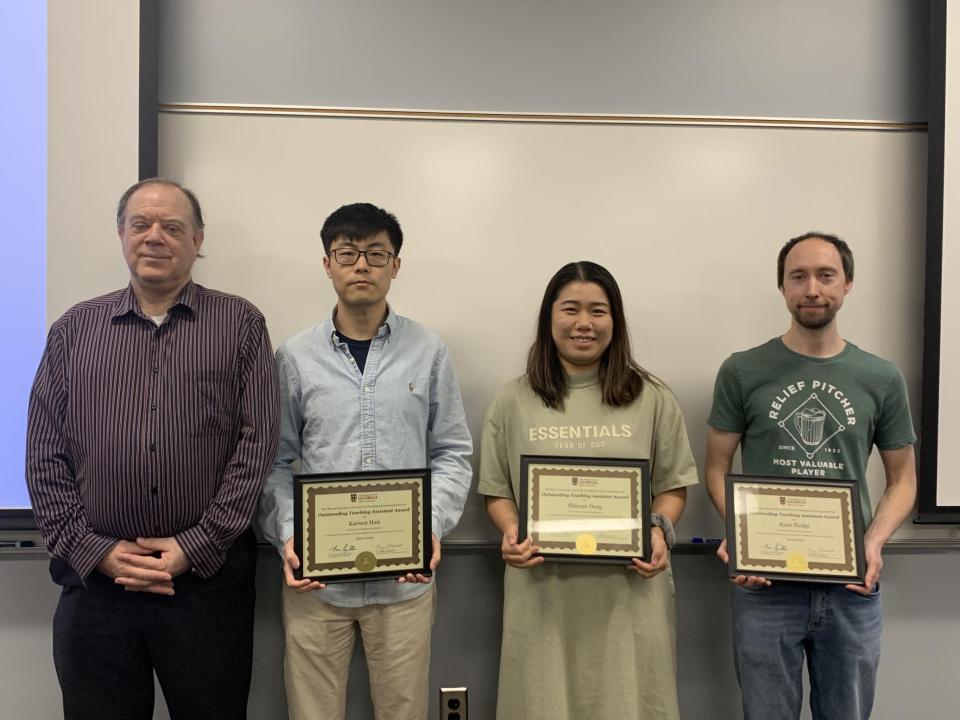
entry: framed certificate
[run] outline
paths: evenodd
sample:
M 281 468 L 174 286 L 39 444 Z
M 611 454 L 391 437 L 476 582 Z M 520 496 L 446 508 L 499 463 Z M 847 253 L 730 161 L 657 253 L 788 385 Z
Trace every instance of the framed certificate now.
M 294 511 L 294 546 L 301 563 L 295 574 L 298 579 L 312 579 L 325 583 L 354 581 L 396 577 L 409 573 L 431 575 L 429 566 L 432 555 L 432 521 L 429 469 L 295 475 Z
M 519 503 L 520 521 L 519 534 L 521 541 L 529 536 L 545 558 L 559 561 L 628 564 L 633 557 L 650 560 L 650 489 L 648 460 L 522 455 L 520 471 L 521 494 Z
M 856 480 L 801 480 L 790 478 L 726 475 L 727 548 L 730 557 L 729 576 L 743 575 L 827 583 L 862 583 L 865 575 L 862 519 Z

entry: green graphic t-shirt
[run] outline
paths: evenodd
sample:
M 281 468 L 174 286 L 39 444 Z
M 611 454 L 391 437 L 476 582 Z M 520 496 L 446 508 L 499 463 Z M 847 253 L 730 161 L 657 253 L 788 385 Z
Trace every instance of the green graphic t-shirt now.
M 751 475 L 858 480 L 865 525 L 873 519 L 866 479 L 866 466 L 873 444 L 881 450 L 894 450 L 916 442 L 904 379 L 894 364 L 864 351 L 848 341 L 842 353 L 829 358 L 813 358 L 789 350 L 778 337 L 760 346 L 731 355 L 719 369 L 708 424 L 718 430 L 740 433 L 743 474 Z

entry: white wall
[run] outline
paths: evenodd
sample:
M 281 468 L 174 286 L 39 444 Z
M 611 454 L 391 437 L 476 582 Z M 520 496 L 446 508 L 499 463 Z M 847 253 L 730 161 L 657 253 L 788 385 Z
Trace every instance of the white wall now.
M 48 0 L 48 215 L 47 317 L 50 323 L 74 303 L 125 285 L 127 274 L 119 246 L 113 212 L 122 190 L 137 181 L 138 154 L 139 2 Z

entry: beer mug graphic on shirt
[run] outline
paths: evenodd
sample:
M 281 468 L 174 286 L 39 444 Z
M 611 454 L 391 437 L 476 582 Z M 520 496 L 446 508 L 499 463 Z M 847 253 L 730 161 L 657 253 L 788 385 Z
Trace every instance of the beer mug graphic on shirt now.
M 805 408 L 794 416 L 794 423 L 799 433 L 803 443 L 809 445 L 817 445 L 822 441 L 826 412 L 819 408 Z

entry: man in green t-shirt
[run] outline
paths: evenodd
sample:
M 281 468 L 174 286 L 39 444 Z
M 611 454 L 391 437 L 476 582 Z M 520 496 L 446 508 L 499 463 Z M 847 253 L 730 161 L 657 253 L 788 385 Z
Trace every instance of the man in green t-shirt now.
M 721 516 L 725 517 L 725 476 L 740 445 L 743 472 L 748 475 L 857 480 L 864 523 L 865 584 L 841 585 L 777 581 L 759 577 L 735 576 L 731 587 L 735 662 L 743 697 L 744 720 L 794 720 L 800 716 L 802 700 L 802 667 L 806 653 L 811 681 L 811 709 L 814 719 L 837 718 L 852 720 L 868 718 L 872 709 L 882 621 L 879 585 L 883 545 L 912 510 L 916 489 L 913 428 L 903 376 L 893 364 L 866 352 L 840 337 L 835 318 L 853 284 L 853 255 L 846 243 L 834 235 L 810 233 L 789 240 L 778 256 L 778 285 L 793 319 L 787 333 L 750 350 L 733 354 L 723 363 L 717 377 L 709 423 L 705 476 L 708 491 Z M 873 514 L 866 484 L 866 461 L 876 444 L 886 473 L 886 487 Z M 724 542 L 717 554 L 725 563 L 729 560 Z

